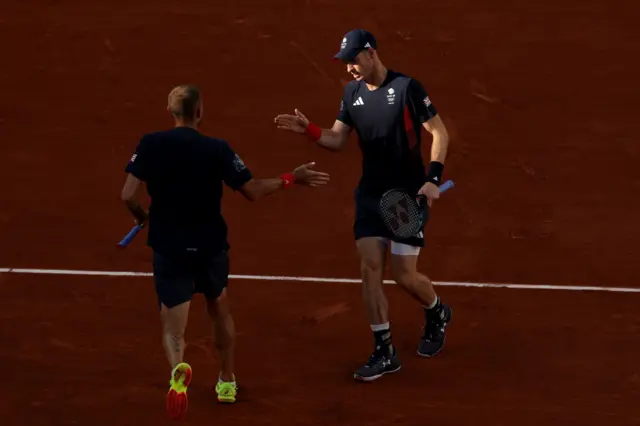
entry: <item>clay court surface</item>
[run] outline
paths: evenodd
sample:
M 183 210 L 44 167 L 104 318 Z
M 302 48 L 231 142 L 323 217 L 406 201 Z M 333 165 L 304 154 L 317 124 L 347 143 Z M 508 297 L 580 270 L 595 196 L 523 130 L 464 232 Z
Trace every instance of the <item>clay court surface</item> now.
M 434 207 L 420 267 L 437 281 L 638 288 L 640 226 L 637 129 L 640 38 L 633 2 L 611 2 L 407 1 L 182 1 L 97 2 L 28 0 L 5 5 L 0 15 L 0 41 L 4 56 L 0 77 L 0 154 L 1 158 L 0 267 L 150 272 L 150 254 L 141 234 L 125 252 L 114 247 L 133 224 L 119 197 L 125 166 L 142 134 L 172 125 L 163 107 L 170 87 L 187 81 L 199 84 L 206 98 L 204 132 L 228 139 L 257 176 L 275 176 L 311 159 L 333 176 L 331 186 L 321 190 L 298 188 L 252 204 L 227 190 L 223 209 L 231 230 L 232 274 L 357 278 L 359 268 L 351 231 L 353 190 L 359 176 L 360 160 L 355 139 L 345 153 L 330 154 L 293 135 L 276 131 L 273 116 L 299 108 L 319 125 L 330 126 L 338 110 L 345 71 L 330 60 L 348 28 L 365 27 L 376 33 L 385 64 L 422 80 L 449 128 L 453 139 L 444 175 L 457 183 Z M 420 310 L 397 286 L 387 286 L 395 339 L 404 362 L 403 371 L 366 386 L 352 381 L 351 372 L 368 357 L 372 343 L 357 283 L 339 283 L 233 279 L 230 286 L 237 320 L 240 399 L 235 406 L 219 406 L 212 391 L 217 367 L 202 300 L 195 299 L 188 336 L 187 358 L 195 373 L 186 424 L 299 425 L 563 425 L 639 425 L 640 293 L 442 286 L 438 290 L 455 311 L 445 350 L 431 361 L 414 355 L 422 319 Z M 170 425 L 163 408 L 169 373 L 163 351 L 151 277 L 0 273 L 2 361 L 5 380 L 0 395 L 3 425 Z

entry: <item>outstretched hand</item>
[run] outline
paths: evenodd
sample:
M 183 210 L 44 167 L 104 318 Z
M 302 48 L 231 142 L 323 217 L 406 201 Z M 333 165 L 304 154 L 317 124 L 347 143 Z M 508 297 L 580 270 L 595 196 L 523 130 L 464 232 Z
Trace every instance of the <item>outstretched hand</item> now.
M 314 161 L 309 163 L 305 164 L 298 167 L 293 171 L 294 179 L 295 183 L 304 185 L 312 187 L 316 187 L 325 185 L 329 182 L 330 178 L 329 174 L 322 172 L 314 170 L 316 164 Z
M 309 120 L 297 109 L 295 109 L 295 115 L 287 114 L 283 114 L 279 115 L 274 118 L 274 122 L 277 126 L 278 129 L 289 130 L 298 133 L 304 133 L 309 124 Z

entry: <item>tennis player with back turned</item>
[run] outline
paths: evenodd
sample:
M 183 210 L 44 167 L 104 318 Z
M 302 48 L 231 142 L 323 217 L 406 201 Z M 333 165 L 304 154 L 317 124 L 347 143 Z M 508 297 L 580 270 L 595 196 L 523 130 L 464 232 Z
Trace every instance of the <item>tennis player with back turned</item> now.
M 323 129 L 312 123 L 297 108 L 294 114 L 278 115 L 274 120 L 278 128 L 306 134 L 324 148 L 337 152 L 346 146 L 352 128 L 357 132 L 362 156 L 362 176 L 355 192 L 356 215 L 354 225 L 354 234 L 361 261 L 364 300 L 368 313 L 374 337 L 374 350 L 368 361 L 353 374 L 356 380 L 371 381 L 401 368 L 396 349 L 392 343 L 387 300 L 383 291 L 383 275 L 387 250 L 390 245 L 390 271 L 394 280 L 424 307 L 426 325 L 418 347 L 418 354 L 425 357 L 435 356 L 442 348 L 445 341 L 445 328 L 451 319 L 451 308 L 441 302 L 429 278 L 417 271 L 417 262 L 420 248 L 424 246 L 424 228 L 415 236 L 403 239 L 397 238 L 386 228 L 379 211 L 380 198 L 387 190 L 398 188 L 428 197 L 428 206 L 438 197 L 448 145 L 448 132 L 426 91 L 418 80 L 386 68 L 378 56 L 376 39 L 369 31 L 358 29 L 347 32 L 334 59 L 344 61 L 348 72 L 356 79 L 348 83 L 344 89 L 340 111 L 331 129 Z M 423 126 L 432 135 L 431 158 L 426 173 L 421 151 L 421 131 Z
M 148 244 L 153 250 L 153 273 L 163 329 L 163 345 L 171 368 L 170 387 L 167 397 L 167 410 L 173 419 L 181 417 L 187 409 L 187 389 L 192 377 L 192 368 L 183 361 L 185 345 L 184 338 L 192 294 L 203 293 L 207 301 L 207 309 L 214 326 L 215 346 L 219 354 L 220 374 L 215 388 L 220 402 L 235 403 L 237 390 L 234 372 L 234 347 L 235 331 L 226 290 L 229 270 L 227 227 L 221 213 L 221 202 L 223 183 L 252 201 L 295 184 L 317 187 L 328 183 L 329 175 L 313 170 L 314 163 L 303 165 L 278 177 L 267 179 L 254 178 L 246 165 L 225 140 L 205 136 L 197 130 L 202 119 L 203 104 L 199 90 L 195 86 L 183 85 L 174 88 L 169 95 L 167 108 L 174 118 L 174 129 L 144 135 L 126 167 L 127 177 L 121 196 L 139 224 L 148 224 Z M 137 201 L 141 191 L 141 181 L 145 183 L 151 202 L 148 215 Z

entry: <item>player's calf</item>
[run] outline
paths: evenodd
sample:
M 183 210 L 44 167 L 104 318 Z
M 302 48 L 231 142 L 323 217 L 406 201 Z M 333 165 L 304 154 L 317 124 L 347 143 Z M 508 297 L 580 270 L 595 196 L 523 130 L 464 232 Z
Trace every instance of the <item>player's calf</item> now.
M 392 255 L 391 264 L 391 273 L 394 280 L 399 285 L 423 306 L 425 317 L 425 324 L 418 348 L 418 354 L 425 357 L 432 357 L 442 350 L 445 342 L 445 328 L 451 320 L 452 312 L 450 307 L 442 303 L 436 293 L 432 283 L 426 276 L 416 271 L 417 256 L 408 256 Z
M 183 361 L 185 346 L 185 334 L 189 310 L 190 306 L 190 302 L 185 302 L 169 308 L 163 304 L 161 306 L 161 314 L 163 345 L 167 359 L 172 369 Z
M 437 295 L 431 281 L 424 275 L 417 271 L 417 255 L 397 255 L 392 252 L 390 264 L 390 271 L 392 279 L 425 308 L 431 307 L 437 299 Z
M 207 301 L 207 311 L 212 321 L 214 336 L 214 345 L 218 353 L 220 368 L 220 380 L 226 382 L 231 382 L 235 383 L 234 368 L 235 327 L 226 290 L 225 288 L 217 299 Z
M 388 302 L 384 293 L 383 284 L 383 279 L 385 263 L 385 254 L 386 248 L 385 243 L 376 238 L 363 238 L 357 241 L 357 245 L 360 256 L 360 267 L 362 282 L 362 294 L 364 303 L 371 325 L 388 323 Z
M 374 340 L 374 350 L 365 364 L 354 372 L 354 379 L 362 381 L 370 381 L 375 380 L 385 374 L 398 371 L 401 366 L 392 343 L 391 331 L 388 316 L 388 302 L 385 296 L 383 286 L 383 279 L 386 243 L 375 237 L 366 237 L 358 240 L 357 244 L 361 259 L 362 288 L 364 303 L 368 312 Z

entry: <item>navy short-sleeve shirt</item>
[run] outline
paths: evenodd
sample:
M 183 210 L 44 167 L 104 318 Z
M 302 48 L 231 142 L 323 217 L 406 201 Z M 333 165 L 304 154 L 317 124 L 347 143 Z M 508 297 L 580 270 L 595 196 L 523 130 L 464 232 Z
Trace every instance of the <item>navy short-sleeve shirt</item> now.
M 230 248 L 227 239 L 227 225 L 221 213 L 221 202 L 224 184 L 236 191 L 253 178 L 252 174 L 240 157 L 225 140 L 208 137 L 194 129 L 186 127 L 178 127 L 170 130 L 146 134 L 140 140 L 132 157 L 126 166 L 125 171 L 132 174 L 145 183 L 150 197 L 148 245 L 160 252 L 185 252 L 223 250 Z
M 360 192 L 378 195 L 389 189 L 399 187 L 416 192 L 426 181 L 426 171 L 421 152 L 422 124 L 437 115 L 437 110 L 432 103 L 426 90 L 418 80 L 388 69 L 387 77 L 380 87 L 372 91 L 368 89 L 364 81 L 352 81 L 345 87 L 337 119 L 355 130 L 358 136 L 360 149 L 362 154 L 362 175 L 359 185 Z

